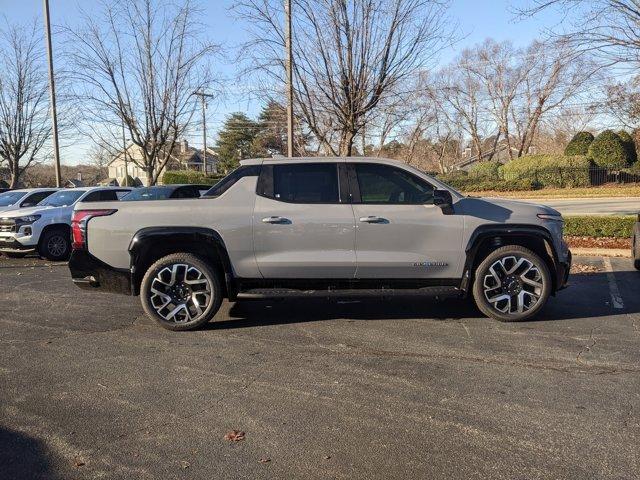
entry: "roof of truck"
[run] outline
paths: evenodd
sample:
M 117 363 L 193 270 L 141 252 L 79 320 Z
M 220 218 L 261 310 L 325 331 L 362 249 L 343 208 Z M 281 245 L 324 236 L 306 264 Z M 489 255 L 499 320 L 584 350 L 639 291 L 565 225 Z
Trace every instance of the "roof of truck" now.
M 244 166 L 247 165 L 259 165 L 265 163 L 271 164 L 290 163 L 298 163 L 308 161 L 316 163 L 333 162 L 341 162 L 345 161 L 354 162 L 370 162 L 396 165 L 404 163 L 397 160 L 377 157 L 294 157 L 290 158 L 284 157 L 273 157 L 271 158 L 258 158 L 241 160 L 240 164 Z

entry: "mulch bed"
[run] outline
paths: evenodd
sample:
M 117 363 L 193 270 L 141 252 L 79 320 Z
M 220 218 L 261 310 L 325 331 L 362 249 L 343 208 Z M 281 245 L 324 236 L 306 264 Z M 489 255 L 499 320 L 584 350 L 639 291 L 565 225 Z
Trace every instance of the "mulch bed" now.
M 621 249 L 631 249 L 631 239 L 627 238 L 603 238 L 587 237 L 567 236 L 565 239 L 569 245 L 570 248 L 598 248 Z

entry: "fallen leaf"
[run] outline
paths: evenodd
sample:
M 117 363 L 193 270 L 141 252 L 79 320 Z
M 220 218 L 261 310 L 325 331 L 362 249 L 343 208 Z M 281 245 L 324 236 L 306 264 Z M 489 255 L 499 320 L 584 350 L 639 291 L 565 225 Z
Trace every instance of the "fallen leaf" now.
M 271 461 L 271 459 L 267 457 L 262 457 L 264 458 L 260 458 L 259 463 L 267 463 Z
M 325 454 L 324 459 L 327 460 L 331 459 L 331 456 L 330 455 L 326 455 Z
M 241 441 L 245 439 L 245 433 L 241 431 L 237 430 L 231 430 L 225 434 L 224 439 L 229 441 L 236 442 L 237 442 Z
M 181 461 L 180 464 L 181 462 L 181 467 L 182 469 L 186 469 L 190 467 L 190 463 L 186 461 Z
M 82 460 L 78 458 L 76 458 L 74 462 L 74 467 L 78 468 L 79 467 L 84 466 L 86 463 Z

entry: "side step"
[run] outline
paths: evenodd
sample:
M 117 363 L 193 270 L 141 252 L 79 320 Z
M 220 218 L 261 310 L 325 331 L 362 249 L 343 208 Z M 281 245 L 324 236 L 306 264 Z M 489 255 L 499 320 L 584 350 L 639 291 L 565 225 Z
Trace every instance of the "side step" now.
M 287 289 L 251 289 L 238 293 L 237 298 L 242 299 L 292 298 L 307 297 L 323 298 L 366 297 L 376 296 L 377 297 L 406 297 L 417 296 L 447 298 L 454 297 L 459 297 L 464 294 L 459 288 L 453 287 L 434 286 L 415 289 L 327 289 L 309 290 Z

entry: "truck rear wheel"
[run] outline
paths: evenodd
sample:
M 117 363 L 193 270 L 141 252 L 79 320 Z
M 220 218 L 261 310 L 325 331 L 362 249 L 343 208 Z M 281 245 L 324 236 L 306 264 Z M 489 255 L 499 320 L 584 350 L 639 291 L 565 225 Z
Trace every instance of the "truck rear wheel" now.
M 195 255 L 187 253 L 176 253 L 164 257 L 155 262 L 147 271 L 142 281 L 140 293 L 142 305 L 147 315 L 164 328 L 175 331 L 191 330 L 200 327 L 210 321 L 219 309 L 222 301 L 222 291 L 219 275 L 216 270 Z
M 496 249 L 483 260 L 476 270 L 473 288 L 473 294 L 476 304 L 482 313 L 500 321 L 520 321 L 528 319 L 537 314 L 544 306 L 551 292 L 552 285 L 549 269 L 545 261 L 530 250 L 518 245 L 511 245 Z

